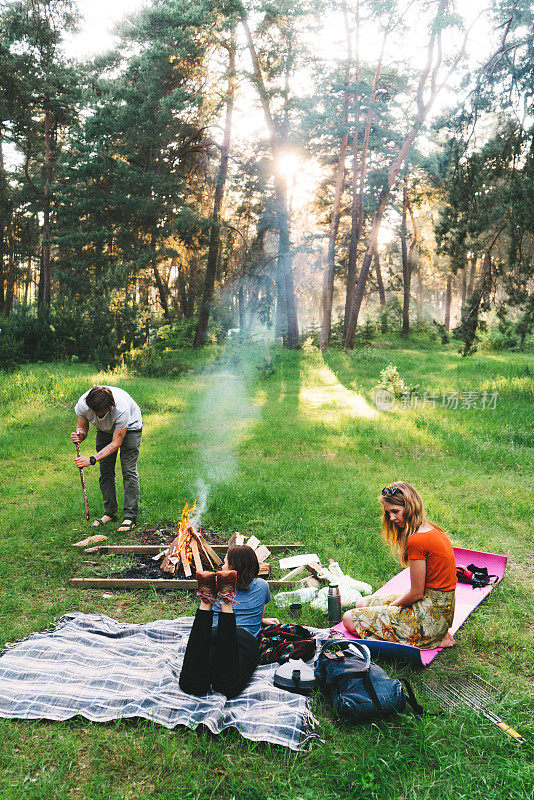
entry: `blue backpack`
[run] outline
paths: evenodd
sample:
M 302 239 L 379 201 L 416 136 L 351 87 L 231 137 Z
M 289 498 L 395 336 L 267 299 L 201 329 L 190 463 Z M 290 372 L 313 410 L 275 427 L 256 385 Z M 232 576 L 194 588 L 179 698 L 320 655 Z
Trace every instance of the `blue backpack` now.
M 319 687 L 323 694 L 328 697 L 338 715 L 347 722 L 359 722 L 404 711 L 408 702 L 417 714 L 423 713 L 422 707 L 418 704 L 410 684 L 405 680 L 406 694 L 400 681 L 389 677 L 381 668 L 372 663 L 369 648 L 357 642 L 344 639 L 328 640 L 323 646 L 315 666 L 315 675 Z

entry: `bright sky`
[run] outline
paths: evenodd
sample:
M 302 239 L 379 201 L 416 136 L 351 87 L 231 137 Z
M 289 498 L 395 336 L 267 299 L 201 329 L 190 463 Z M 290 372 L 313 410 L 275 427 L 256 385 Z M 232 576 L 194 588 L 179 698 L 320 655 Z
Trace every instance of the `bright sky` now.
M 65 41 L 65 48 L 68 56 L 81 60 L 99 54 L 113 47 L 115 40 L 113 33 L 114 26 L 124 18 L 136 12 L 145 4 L 147 0 L 79 0 L 78 5 L 82 15 L 79 32 L 73 36 L 69 36 Z

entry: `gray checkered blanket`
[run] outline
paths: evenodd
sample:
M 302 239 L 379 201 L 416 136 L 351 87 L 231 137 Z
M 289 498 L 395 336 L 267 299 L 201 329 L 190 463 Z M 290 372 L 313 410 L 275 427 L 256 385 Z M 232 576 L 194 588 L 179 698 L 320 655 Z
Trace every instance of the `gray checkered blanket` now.
M 35 633 L 6 650 L 0 659 L 0 718 L 66 720 L 78 714 L 96 723 L 122 718 L 141 717 L 161 724 L 170 729 L 180 725 L 194 729 L 201 723 L 215 734 L 233 726 L 247 739 L 274 743 L 298 750 L 316 736 L 313 732 L 314 720 L 305 697 L 279 690 L 272 684 L 276 665 L 259 666 L 245 690 L 235 699 L 230 700 L 218 693 L 197 697 L 185 694 L 179 688 L 178 679 L 193 618 L 161 620 L 145 624 L 125 624 L 103 615 L 90 615 L 74 612 L 61 617 L 53 630 Z

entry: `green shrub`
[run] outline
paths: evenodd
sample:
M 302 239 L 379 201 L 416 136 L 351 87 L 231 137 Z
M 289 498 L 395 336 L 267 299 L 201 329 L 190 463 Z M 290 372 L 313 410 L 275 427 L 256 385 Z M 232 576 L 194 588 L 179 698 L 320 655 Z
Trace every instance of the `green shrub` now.
M 481 347 L 486 350 L 499 352 L 508 350 L 515 351 L 519 351 L 524 348 L 526 336 L 523 333 L 521 324 L 522 320 L 518 322 L 513 321 L 502 315 L 498 322 L 494 323 L 490 326 L 486 336 L 481 343 Z
M 191 369 L 190 365 L 185 362 L 181 351 L 158 351 L 155 346 L 146 345 L 140 348 L 133 349 L 124 354 L 124 362 L 130 372 L 148 377 L 176 377 Z
M 44 361 L 53 360 L 55 356 L 54 332 L 52 326 L 52 316 L 50 312 L 38 313 L 16 306 L 8 317 L 4 317 L 0 323 L 0 368 L 11 369 L 19 364 L 29 361 Z
M 382 334 L 390 332 L 400 331 L 402 324 L 402 304 L 397 296 L 389 297 L 384 306 L 380 307 L 377 313 L 377 320 Z
M 369 347 L 378 334 L 377 326 L 368 316 L 363 325 L 357 328 L 355 336 L 355 346 L 364 347 Z
M 416 316 L 415 320 L 411 325 L 411 332 L 415 334 L 424 335 L 432 342 L 436 342 L 438 337 L 438 332 L 436 329 L 436 323 L 432 320 L 420 316 Z M 446 329 L 441 324 L 441 328 Z
M 379 335 L 379 330 L 376 323 L 372 319 L 367 317 L 363 325 L 357 327 L 354 339 L 354 344 L 357 348 L 370 346 L 375 338 Z M 341 318 L 331 326 L 331 331 L 329 347 L 336 348 L 342 348 L 344 345 L 344 339 L 343 335 L 344 327 L 344 320 Z M 320 348 L 321 332 L 321 327 L 318 325 L 312 325 L 303 332 L 301 338 L 302 343 L 309 339 L 314 347 Z
M 9 330 L 5 331 L 5 321 L 0 321 L 0 369 L 4 371 L 9 372 L 17 368 L 24 360 L 23 343 L 15 339 Z
M 445 325 L 435 321 L 432 323 L 436 326 L 437 331 L 441 337 L 441 344 L 448 344 L 451 338 L 449 333 L 446 329 Z
M 145 333 L 137 305 L 118 296 L 104 297 L 88 296 L 83 303 L 60 301 L 53 304 L 51 308 L 40 312 L 24 307 L 15 307 L 11 314 L 0 321 L 0 369 L 12 369 L 23 363 L 40 361 L 71 360 L 74 356 L 82 361 L 91 361 L 99 367 L 114 367 L 119 363 L 123 354 L 133 346 L 139 346 L 144 339 Z
M 198 323 L 198 318 L 196 315 L 190 318 L 182 318 L 170 324 L 161 325 L 156 331 L 150 342 L 150 346 L 154 348 L 157 353 L 164 353 L 173 350 L 185 349 L 193 346 L 196 331 Z M 207 331 L 206 344 L 220 344 L 226 339 L 227 333 L 227 329 L 223 328 L 220 323 L 210 317 Z
M 380 372 L 380 379 L 378 384 L 374 387 L 374 391 L 379 389 L 383 389 L 387 391 L 395 397 L 399 398 L 408 393 L 410 389 L 405 383 L 398 373 L 398 368 L 393 364 L 391 363 Z

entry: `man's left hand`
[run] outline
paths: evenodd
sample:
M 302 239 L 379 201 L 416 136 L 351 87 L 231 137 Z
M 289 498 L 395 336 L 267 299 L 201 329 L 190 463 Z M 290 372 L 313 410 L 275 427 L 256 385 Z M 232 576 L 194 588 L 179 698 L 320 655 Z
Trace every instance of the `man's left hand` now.
M 75 459 L 76 466 L 80 468 L 90 466 L 90 460 L 89 458 L 84 456 L 80 456 L 80 457 Z

